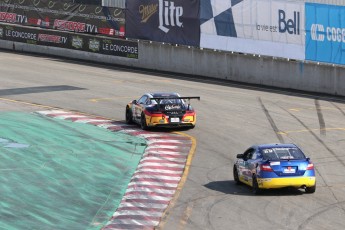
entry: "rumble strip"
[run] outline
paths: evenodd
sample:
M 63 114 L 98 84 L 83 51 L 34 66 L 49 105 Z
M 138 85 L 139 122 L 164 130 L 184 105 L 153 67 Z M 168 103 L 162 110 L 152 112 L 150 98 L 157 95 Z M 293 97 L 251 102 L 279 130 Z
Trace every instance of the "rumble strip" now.
M 79 113 L 60 110 L 50 110 L 46 111 L 38 111 L 37 113 L 43 115 L 59 119 L 70 120 L 70 121 L 90 124 L 110 130 L 114 132 L 123 132 L 130 135 L 144 137 L 147 142 L 147 147 L 137 168 L 130 182 L 118 208 L 106 225 L 102 230 L 117 229 L 153 229 L 159 224 L 164 212 L 173 198 L 183 174 L 188 155 L 192 147 L 192 142 L 190 138 L 185 136 L 169 133 L 142 131 L 135 126 L 102 118 L 93 117 Z

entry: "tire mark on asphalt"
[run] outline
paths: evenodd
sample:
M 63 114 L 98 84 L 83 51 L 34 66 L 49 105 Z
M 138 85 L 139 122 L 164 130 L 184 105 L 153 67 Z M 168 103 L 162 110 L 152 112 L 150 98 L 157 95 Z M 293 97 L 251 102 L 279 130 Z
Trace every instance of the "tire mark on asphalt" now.
M 215 200 L 208 206 L 207 207 L 208 212 L 207 210 L 205 221 L 207 223 L 203 223 L 203 228 L 210 230 L 214 230 L 217 229 L 217 228 L 213 226 L 210 214 L 211 214 L 214 207 L 220 203 L 224 202 L 224 201 L 230 199 L 226 197 L 225 196 L 226 199 L 225 200 L 222 196 L 218 197 L 217 195 L 216 200 Z M 229 166 L 227 162 L 226 164 L 217 166 L 218 167 L 212 168 L 207 172 L 206 177 L 211 183 L 216 180 L 210 175 L 222 168 L 228 168 Z M 216 185 L 212 188 L 213 189 L 217 191 L 225 192 L 227 188 L 223 188 L 222 184 L 218 186 Z M 207 186 L 204 187 L 206 187 L 209 189 L 211 189 L 211 188 Z M 211 197 L 214 198 L 213 194 Z
M 282 220 L 282 225 L 286 227 L 287 228 L 289 228 L 290 227 L 291 229 L 291 225 L 295 222 L 293 219 L 295 212 L 294 210 L 292 210 L 288 211 L 288 213 L 287 217 L 286 217 L 285 217 L 285 221 L 283 218 Z M 285 216 L 287 215 L 285 213 Z
M 264 212 L 266 218 L 264 219 L 268 222 L 272 222 L 280 227 L 278 228 L 281 229 L 282 229 L 288 225 L 284 225 L 284 223 L 282 221 L 278 220 L 276 222 L 276 218 L 273 222 L 272 219 L 272 213 L 271 215 L 270 211 L 267 211 L 269 206 L 272 204 L 274 204 L 278 203 L 279 205 L 279 209 L 276 210 L 276 213 L 280 215 L 281 213 L 280 207 L 281 208 L 283 204 L 279 201 L 280 197 L 273 197 L 268 201 L 267 201 L 263 208 Z M 284 213 L 283 215 L 285 216 L 286 214 Z
M 204 208 L 202 209 L 207 210 L 205 216 L 204 215 L 204 220 L 201 224 L 200 220 L 199 222 L 194 221 L 193 228 L 194 229 L 202 229 L 213 230 L 218 229 L 218 228 L 214 226 L 212 219 L 210 215 L 211 214 L 213 213 L 212 210 L 217 205 L 221 203 L 223 203 L 229 200 L 233 201 L 233 198 L 228 196 L 227 194 L 220 194 L 215 195 L 208 195 L 194 199 L 191 201 L 192 205 L 194 205 L 198 202 L 200 201 L 203 202 L 209 200 L 207 199 L 212 199 L 213 201 L 213 203 L 209 205 L 206 206 L 208 207 L 203 206 Z M 248 212 L 248 210 L 244 210 L 247 212 Z M 187 205 L 190 206 L 190 204 Z
M 324 136 L 326 135 L 325 122 L 323 116 L 321 107 L 318 99 L 315 99 L 314 101 L 316 109 L 319 122 L 320 128 L 320 135 Z
M 345 168 L 345 163 L 342 161 L 340 159 L 318 136 L 306 125 L 296 116 L 289 111 L 284 108 L 280 106 L 280 108 L 286 112 L 295 119 L 307 130 L 311 133 L 314 138 L 329 152 L 330 152 L 333 157 L 335 157 Z M 316 167 L 315 166 L 315 171 L 319 174 L 321 178 L 327 187 L 329 187 L 329 186 L 326 181 Z M 333 192 L 332 193 L 336 200 L 336 198 Z
M 215 227 L 212 223 L 214 222 L 211 220 L 211 216 L 210 216 L 213 212 L 212 210 L 216 207 L 218 207 L 216 206 L 220 203 L 226 202 L 225 201 L 229 199 L 223 199 L 221 196 L 219 200 L 217 200 L 210 205 L 209 210 L 207 213 L 207 220 L 208 226 L 204 229 L 214 230 L 219 228 Z
M 332 102 L 330 103 L 337 109 L 345 116 L 345 112 L 338 106 Z
M 303 223 L 298 226 L 298 230 L 302 230 L 306 228 L 309 223 L 314 219 L 317 219 L 319 215 L 320 215 L 334 208 L 339 208 L 345 211 L 343 207 L 339 207 L 338 205 L 345 203 L 345 201 L 343 201 L 341 202 L 334 203 L 323 207 L 323 209 L 315 213 L 305 220 L 304 219 Z
M 331 103 L 337 110 L 338 108 L 338 110 L 341 114 L 345 116 L 345 112 L 338 106 L 334 103 L 332 101 Z M 342 139 L 338 140 L 338 142 L 343 141 L 345 140 L 345 139 Z M 344 157 L 345 157 L 345 156 L 341 156 Z
M 191 204 L 188 204 L 185 210 L 184 210 L 182 219 L 180 221 L 179 228 L 177 228 L 183 230 L 189 219 L 192 214 L 193 210 L 194 203 L 192 201 Z
M 281 109 L 285 111 L 291 116 L 299 122 L 305 129 L 309 131 L 316 140 L 329 152 L 332 156 L 338 160 L 340 164 L 342 164 L 345 168 L 345 162 L 340 158 L 342 157 L 337 156 L 335 152 L 329 148 L 323 140 L 318 136 L 306 125 L 296 116 L 284 108 L 280 107 Z
M 217 173 L 217 171 L 221 170 L 219 169 L 226 168 L 224 169 L 232 168 L 230 167 L 234 164 L 230 164 L 230 166 L 229 168 L 229 163 L 223 163 L 225 164 L 219 165 L 217 167 L 209 169 L 206 174 L 206 178 L 210 181 L 215 181 L 215 179 L 218 179 L 213 177 L 215 176 L 211 175 L 215 173 L 213 172 Z
M 311 130 L 296 116 L 284 108 L 280 106 L 281 109 L 284 110 L 290 115 L 294 118 L 311 133 L 314 138 L 335 158 L 337 159 L 339 163 L 343 165 L 345 168 L 345 164 L 343 160 L 335 154 L 333 150 L 332 150 L 327 146 L 323 140 L 322 140 Z M 334 198 L 337 202 L 338 204 L 342 202 L 340 201 L 339 201 L 333 191 L 327 183 L 325 179 L 315 166 L 315 170 L 317 173 L 321 178 L 325 184 L 326 186 L 332 194 Z M 344 207 L 340 207 L 341 209 L 345 211 L 345 209 Z M 312 218 L 310 217 L 306 219 L 309 220 L 307 219 Z
M 277 137 L 280 142 L 280 143 L 284 143 L 284 141 L 283 136 L 278 132 L 280 132 L 271 116 L 270 115 L 268 111 L 262 101 L 260 97 L 258 97 L 258 100 L 266 116 L 266 117 L 275 133 Z

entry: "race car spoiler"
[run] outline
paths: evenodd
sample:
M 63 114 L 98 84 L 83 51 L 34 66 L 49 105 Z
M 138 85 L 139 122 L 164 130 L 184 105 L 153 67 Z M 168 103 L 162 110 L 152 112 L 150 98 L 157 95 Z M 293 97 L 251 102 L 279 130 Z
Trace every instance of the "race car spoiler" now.
M 161 101 L 163 100 L 176 99 L 183 99 L 188 100 L 187 106 L 188 104 L 188 111 L 190 108 L 190 101 L 191 99 L 195 99 L 200 100 L 200 97 L 196 96 L 197 97 L 154 97 L 149 99 L 152 100 L 156 100 L 159 106 L 161 105 Z M 164 111 L 165 110 L 178 109 L 180 109 L 180 107 L 179 105 L 177 109 L 177 107 L 172 107 L 168 109 L 165 107 Z M 161 110 L 161 108 L 158 109 Z
M 161 100 L 174 99 L 187 99 L 185 100 L 195 99 L 200 100 L 200 97 L 196 96 L 194 97 L 154 97 L 149 99 L 151 100 L 155 100 L 159 103 Z

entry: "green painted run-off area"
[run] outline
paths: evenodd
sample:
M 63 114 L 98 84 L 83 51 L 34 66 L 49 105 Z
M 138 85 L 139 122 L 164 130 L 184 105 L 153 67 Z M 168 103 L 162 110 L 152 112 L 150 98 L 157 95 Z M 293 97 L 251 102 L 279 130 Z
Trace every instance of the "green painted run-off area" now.
M 12 112 L 0 114 L 0 229 L 12 230 L 17 229 L 99 229 L 106 224 L 118 206 L 146 147 L 146 141 L 141 138 L 110 131 L 100 127 L 41 116 L 37 114 Z

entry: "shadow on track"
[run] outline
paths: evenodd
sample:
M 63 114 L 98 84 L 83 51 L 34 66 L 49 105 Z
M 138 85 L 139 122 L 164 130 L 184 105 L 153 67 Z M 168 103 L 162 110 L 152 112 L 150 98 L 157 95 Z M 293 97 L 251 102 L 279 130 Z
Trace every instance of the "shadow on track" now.
M 251 187 L 243 184 L 237 185 L 235 181 L 231 180 L 226 180 L 228 181 L 214 181 L 204 185 L 206 188 L 220 192 L 227 194 L 237 195 L 248 196 L 252 195 L 255 196 L 292 196 L 301 195 L 305 194 L 301 190 L 293 188 L 272 189 L 266 190 L 263 191 L 262 194 L 258 195 L 253 194 L 251 190 Z
M 188 127 L 151 127 L 153 128 L 149 128 L 146 130 L 145 131 L 150 132 L 156 133 L 159 132 L 166 133 L 170 133 L 184 131 L 192 130 L 194 128 Z M 117 121 L 113 121 L 112 123 L 117 124 L 127 125 L 125 120 L 121 120 Z M 136 129 L 143 131 L 140 127 L 139 125 L 135 124 L 131 124 L 130 127 L 132 127 Z

